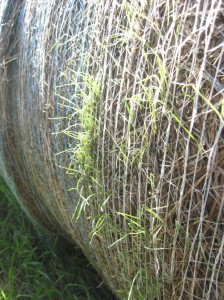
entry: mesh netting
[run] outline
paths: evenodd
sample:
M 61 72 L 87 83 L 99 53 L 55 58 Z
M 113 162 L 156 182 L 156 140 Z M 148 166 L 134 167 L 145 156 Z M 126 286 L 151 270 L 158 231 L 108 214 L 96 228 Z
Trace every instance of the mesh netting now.
M 61 230 L 81 247 L 88 258 L 114 292 L 122 299 L 224 299 L 223 249 L 224 245 L 223 229 L 224 225 L 223 194 L 224 180 L 224 102 L 224 6 L 222 0 L 192 1 L 132 0 L 123 1 L 89 0 L 37 1 L 27 0 L 8 5 L 4 14 L 1 35 L 1 107 L 0 164 L 3 174 L 34 218 L 51 231 Z

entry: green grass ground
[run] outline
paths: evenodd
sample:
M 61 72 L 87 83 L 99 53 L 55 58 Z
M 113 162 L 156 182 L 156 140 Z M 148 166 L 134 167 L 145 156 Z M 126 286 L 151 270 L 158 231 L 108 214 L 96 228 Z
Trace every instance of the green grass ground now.
M 0 181 L 0 300 L 31 299 L 35 299 L 42 300 L 46 299 L 59 300 L 61 299 L 66 300 L 87 299 L 91 300 L 106 299 L 112 299 L 103 285 L 99 288 L 101 281 L 94 270 L 88 264 L 88 262 L 81 252 L 72 245 L 65 241 L 61 242 L 59 239 L 53 240 L 49 236 L 44 233 L 40 236 L 21 209 L 2 181 Z

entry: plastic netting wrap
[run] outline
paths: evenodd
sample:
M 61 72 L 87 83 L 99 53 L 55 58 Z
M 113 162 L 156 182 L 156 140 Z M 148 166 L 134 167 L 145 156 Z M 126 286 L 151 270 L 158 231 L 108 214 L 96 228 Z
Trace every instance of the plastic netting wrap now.
M 61 231 L 78 244 L 113 291 L 122 299 L 224 299 L 224 262 L 223 258 L 224 198 L 224 43 L 224 6 L 222 0 L 196 1 L 129 0 L 55 1 L 27 0 L 8 5 L 3 16 L 0 45 L 1 69 L 1 111 L 0 158 L 1 172 L 34 219 L 51 231 Z

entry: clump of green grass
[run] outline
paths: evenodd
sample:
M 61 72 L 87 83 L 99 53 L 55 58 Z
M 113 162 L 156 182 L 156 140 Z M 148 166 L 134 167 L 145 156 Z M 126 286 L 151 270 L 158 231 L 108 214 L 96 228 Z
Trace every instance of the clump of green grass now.
M 0 181 L 0 300 L 29 299 L 53 299 L 57 300 L 64 299 L 80 299 L 111 299 L 111 297 L 103 287 L 97 288 L 100 285 L 101 281 L 97 274 L 88 264 L 88 262 L 81 252 L 72 245 L 58 237 L 53 238 L 41 230 L 37 233 L 33 226 L 15 201 L 10 193 L 2 181 Z

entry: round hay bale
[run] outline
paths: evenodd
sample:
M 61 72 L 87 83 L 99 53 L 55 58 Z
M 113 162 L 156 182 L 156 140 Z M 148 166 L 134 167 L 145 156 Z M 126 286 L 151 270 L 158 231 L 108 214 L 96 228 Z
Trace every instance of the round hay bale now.
M 4 13 L 1 32 L 1 91 L 0 164 L 2 173 L 32 217 L 52 232 L 60 230 L 81 247 L 85 254 L 113 291 L 121 299 L 224 299 L 223 229 L 224 225 L 224 171 L 224 54 L 224 5 L 222 0 L 160 1 L 133 0 L 121 1 L 86 0 L 56 1 L 27 0 L 14 3 L 9 1 Z

